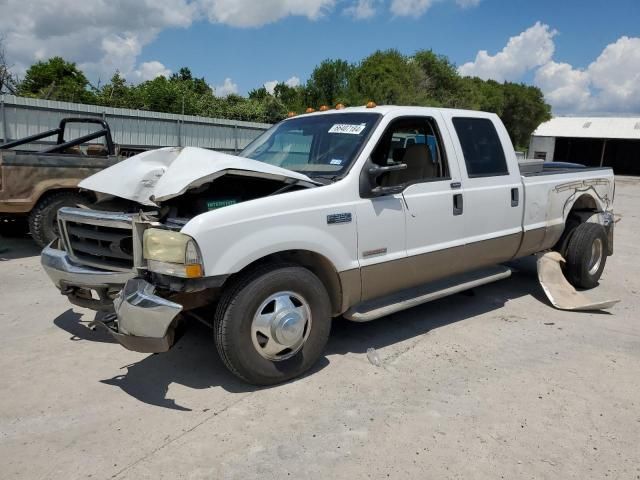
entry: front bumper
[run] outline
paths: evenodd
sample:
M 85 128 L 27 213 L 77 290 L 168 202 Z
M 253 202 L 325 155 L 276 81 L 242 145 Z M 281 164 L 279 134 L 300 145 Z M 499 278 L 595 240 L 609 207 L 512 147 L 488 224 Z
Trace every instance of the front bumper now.
M 65 251 L 53 247 L 54 242 L 43 249 L 41 256 L 41 262 L 44 269 L 57 288 L 68 297 L 70 302 L 81 307 L 102 311 L 113 311 L 113 297 L 121 290 L 128 280 L 134 277 L 135 272 L 117 272 L 103 270 L 74 263 Z M 93 298 L 92 291 L 97 293 L 98 298 Z
M 167 351 L 174 344 L 175 334 L 176 318 L 182 310 L 182 305 L 167 300 L 154 294 L 155 286 L 140 278 L 133 278 L 128 281 L 121 292 L 114 301 L 114 305 L 117 317 L 117 326 L 108 328 L 114 338 L 127 349 L 143 353 L 157 353 Z

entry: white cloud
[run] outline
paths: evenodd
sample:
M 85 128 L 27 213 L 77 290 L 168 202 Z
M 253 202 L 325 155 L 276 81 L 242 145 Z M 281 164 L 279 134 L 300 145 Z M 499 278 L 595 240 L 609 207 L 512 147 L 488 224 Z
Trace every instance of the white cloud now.
M 546 100 L 553 106 L 555 110 L 562 110 L 574 108 L 575 106 L 584 105 L 590 100 L 589 76 L 586 72 L 575 69 L 570 64 L 551 61 L 537 69 L 534 83 L 541 88 L 545 95 Z
M 213 86 L 214 92 L 216 96 L 221 97 L 226 97 L 232 94 L 238 94 L 238 85 L 233 82 L 231 78 L 225 78 L 225 79 L 222 85 Z
M 394 16 L 404 16 L 416 18 L 421 16 L 434 5 L 446 1 L 444 0 L 391 0 L 390 11 Z M 480 4 L 481 0 L 455 0 L 455 2 L 459 7 L 464 8 L 476 7 Z
M 320 18 L 334 7 L 337 0 L 208 0 L 200 0 L 201 6 L 209 20 L 213 23 L 220 23 L 237 27 L 255 27 L 274 22 L 289 16 L 302 16 L 312 20 Z
M 1 0 L 0 30 L 3 34 L 7 54 L 21 75 L 32 62 L 58 55 L 77 63 L 93 79 L 110 77 L 117 68 L 125 76 L 132 76 L 137 67 L 137 60 L 144 46 L 152 42 L 161 31 L 168 28 L 188 27 L 196 17 L 197 10 L 195 5 L 187 0 L 138 0 L 134 2 L 123 0 L 34 0 L 27 2 L 20 0 Z
M 263 84 L 264 88 L 266 89 L 269 94 L 274 95 L 275 87 L 281 82 L 278 80 L 271 80 L 273 81 L 268 81 Z M 301 82 L 300 78 L 296 76 L 293 76 L 284 82 L 287 86 L 291 87 L 295 87 L 300 86 Z
M 273 81 L 268 81 L 264 83 L 264 87 L 267 91 L 268 93 L 272 95 L 274 93 L 276 85 L 280 82 L 277 80 L 271 80 Z
M 553 38 L 558 32 L 539 22 L 516 37 L 511 37 L 502 51 L 492 56 L 483 50 L 479 51 L 474 62 L 469 62 L 458 68 L 461 75 L 478 76 L 485 79 L 521 81 L 527 73 L 534 73 L 534 84 L 542 90 L 546 99 L 552 106 L 555 113 L 637 113 L 640 109 L 640 38 L 623 36 L 613 43 L 606 46 L 600 55 L 585 68 L 578 68 L 567 63 L 555 61 L 553 57 L 555 46 Z
M 505 47 L 495 55 L 490 55 L 486 50 L 482 50 L 477 53 L 475 61 L 466 63 L 459 67 L 460 74 L 464 76 L 475 76 L 485 79 L 492 79 L 499 81 L 520 79 L 522 75 L 533 68 L 543 65 L 550 61 L 554 55 L 555 46 L 553 38 L 558 32 L 551 29 L 548 25 L 538 22 L 517 36 L 511 37 Z
M 286 85 L 290 87 L 294 88 L 300 85 L 302 83 L 301 82 L 300 78 L 296 76 L 292 76 L 286 81 L 285 82 Z
M 392 0 L 391 2 L 390 9 L 391 13 L 396 16 L 413 16 L 415 17 L 420 16 L 426 12 L 430 8 L 434 2 L 434 0 Z
M 607 46 L 595 61 L 585 69 L 578 69 L 566 63 L 550 62 L 539 69 L 535 75 L 535 84 L 541 88 L 547 99 L 557 112 L 594 112 L 599 113 L 636 112 L 640 111 L 640 38 L 631 38 L 624 36 Z
M 596 90 L 594 108 L 601 110 L 610 109 L 618 111 L 640 111 L 640 37 L 631 37 L 623 36 L 614 43 L 607 46 L 596 60 L 589 66 L 587 70 L 592 86 Z
M 357 2 L 350 6 L 344 9 L 344 13 L 356 19 L 361 20 L 367 19 L 373 17 L 376 13 L 378 0 L 358 0 Z
M 134 78 L 139 81 L 152 80 L 159 76 L 163 76 L 168 77 L 171 75 L 172 71 L 164 66 L 161 62 L 155 61 L 142 63 L 133 73 Z

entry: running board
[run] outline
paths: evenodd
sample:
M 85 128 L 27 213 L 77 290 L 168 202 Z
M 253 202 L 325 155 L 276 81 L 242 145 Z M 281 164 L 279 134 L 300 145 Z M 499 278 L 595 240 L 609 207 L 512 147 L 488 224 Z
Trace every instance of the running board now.
M 393 294 L 389 296 L 362 303 L 345 312 L 344 317 L 355 322 L 365 322 L 373 320 L 389 315 L 441 298 L 486 284 L 510 277 L 512 272 L 510 268 L 500 265 L 459 275 Z

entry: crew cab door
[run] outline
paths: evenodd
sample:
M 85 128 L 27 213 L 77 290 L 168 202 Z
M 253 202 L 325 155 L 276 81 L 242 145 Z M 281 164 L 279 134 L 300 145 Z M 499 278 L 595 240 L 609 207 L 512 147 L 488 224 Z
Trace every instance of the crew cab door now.
M 503 262 L 512 259 L 518 250 L 522 237 L 523 199 L 523 187 L 515 153 L 505 128 L 496 116 L 489 117 L 471 112 L 458 113 L 443 113 L 459 162 L 462 176 L 464 232 L 466 247 L 462 259 L 467 270 Z
M 402 116 L 391 120 L 372 153 L 371 162 L 380 166 L 402 163 L 408 165 L 405 170 L 389 172 L 380 177 L 379 184 L 386 187 L 403 186 L 402 193 L 371 199 L 369 206 L 361 205 L 358 210 L 358 233 L 359 251 L 383 242 L 398 249 L 398 240 L 403 239 L 403 254 L 386 252 L 376 259 L 360 258 L 363 300 L 374 298 L 418 285 L 455 273 L 461 268 L 458 258 L 464 243 L 463 219 L 456 212 L 456 196 L 461 193 L 459 169 L 454 155 L 450 160 L 445 151 L 452 148 L 451 144 L 444 145 L 437 119 L 433 116 Z M 399 225 L 401 214 L 403 225 Z

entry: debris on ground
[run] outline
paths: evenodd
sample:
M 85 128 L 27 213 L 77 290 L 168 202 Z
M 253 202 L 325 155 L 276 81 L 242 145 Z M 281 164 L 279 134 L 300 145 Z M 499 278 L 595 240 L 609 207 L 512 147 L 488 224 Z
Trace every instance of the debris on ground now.
M 377 351 L 373 348 L 368 348 L 367 351 L 367 357 L 369 361 L 369 362 L 375 366 L 380 367 L 382 364 L 380 357 Z

